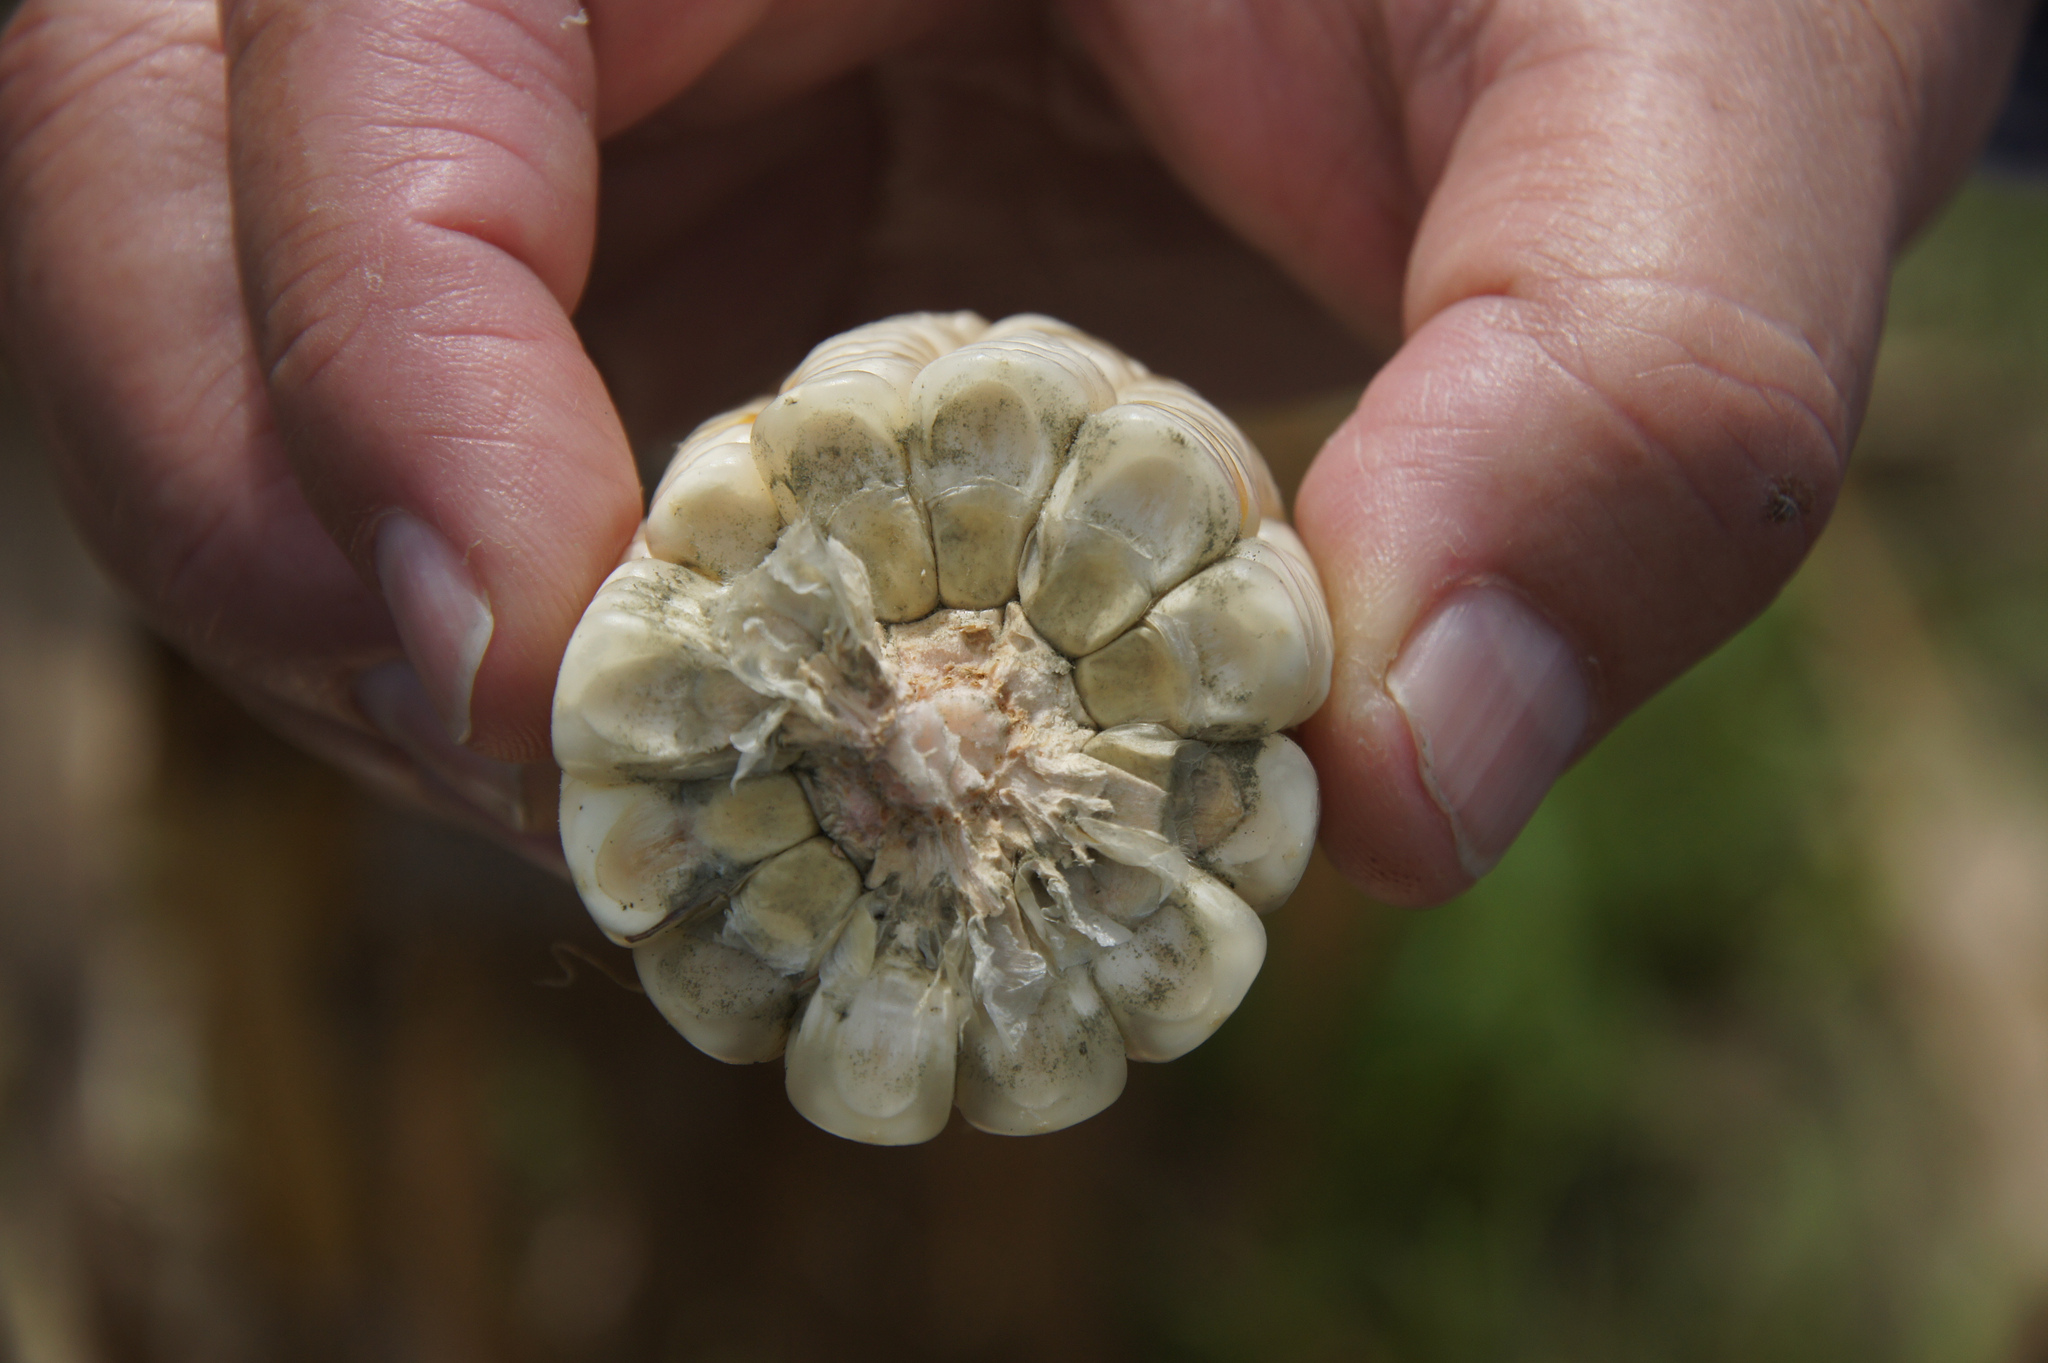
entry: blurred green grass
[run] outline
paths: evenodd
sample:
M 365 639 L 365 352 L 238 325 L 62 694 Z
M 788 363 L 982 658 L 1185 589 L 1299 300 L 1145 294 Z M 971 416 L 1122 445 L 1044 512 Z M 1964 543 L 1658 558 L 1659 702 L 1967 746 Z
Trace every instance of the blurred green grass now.
M 1434 1360 L 1898 1358 L 1915 1286 L 1882 1223 L 1913 1218 L 1910 1168 L 1869 1169 L 1903 1121 L 1898 1068 L 1868 1034 L 1884 1022 L 1871 977 L 1877 927 L 1861 909 L 1854 870 L 1828 854 L 1827 817 L 1836 797 L 1823 722 L 1796 653 L 1794 611 L 1780 607 L 1624 727 L 1562 784 L 1499 871 L 1456 904 L 1398 921 L 1381 950 L 1357 960 L 1337 1037 L 1304 1047 L 1268 1021 L 1274 991 L 1257 993 L 1220 1043 L 1232 1067 L 1265 1072 L 1290 1051 L 1313 1060 L 1259 1086 L 1331 1094 L 1309 1144 L 1269 1171 L 1280 1215 L 1249 1277 L 1241 1265 L 1159 1303 L 1185 1357 L 1379 1357 Z
M 1855 476 L 1884 517 L 1885 531 L 1907 567 L 1915 594 L 1943 639 L 1996 676 L 2008 700 L 2022 707 L 2013 736 L 2048 761 L 2048 476 L 2048 186 L 1982 178 L 1970 184 L 1902 263 L 1894 281 L 1888 332 Z

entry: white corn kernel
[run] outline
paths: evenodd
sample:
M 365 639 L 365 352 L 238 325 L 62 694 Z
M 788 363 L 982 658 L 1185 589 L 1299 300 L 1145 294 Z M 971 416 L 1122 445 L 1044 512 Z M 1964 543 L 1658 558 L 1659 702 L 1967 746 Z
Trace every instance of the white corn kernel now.
M 807 517 L 858 555 L 866 569 L 878 618 L 889 623 L 926 616 L 938 603 L 938 586 L 925 510 L 910 493 L 907 443 L 914 431 L 907 403 L 910 384 L 921 369 L 983 329 L 979 319 L 965 313 L 947 318 L 920 316 L 885 321 L 854 330 L 817 347 L 755 420 L 751 444 L 784 521 Z
M 1077 664 L 1077 686 L 1093 718 L 1106 728 L 1135 722 L 1159 722 L 1182 734 L 1207 738 L 1246 738 L 1293 726 L 1313 713 L 1326 697 L 1331 654 L 1327 618 L 1314 609 L 1291 557 L 1267 539 L 1241 539 L 1228 555 L 1174 588 L 1138 624 Z
M 1003 1135 L 1037 1134 L 1067 1127 L 1096 1114 L 1120 1097 L 1127 1076 L 1123 1037 L 1084 969 L 1065 972 L 1049 990 L 1015 1046 L 1007 1044 L 999 1029 L 978 1014 L 969 1019 L 964 1029 L 960 1050 L 955 1099 L 967 1121 L 982 1130 Z
M 1117 1018 L 1131 1058 L 1150 1061 L 1172 1060 L 1199 1045 L 1237 1008 L 1264 960 L 1265 936 L 1259 917 L 1224 887 L 1206 876 L 1197 876 L 1137 927 L 1130 942 L 1105 952 L 1091 966 L 1096 984 Z
M 1084 752 L 1165 790 L 1173 790 L 1188 768 L 1200 758 L 1205 745 L 1182 738 L 1164 725 L 1140 722 L 1105 728 L 1084 746 Z
M 788 975 L 801 975 L 813 969 L 837 935 L 861 889 L 860 875 L 829 838 L 815 837 L 761 864 L 734 894 L 722 941 L 749 951 L 768 966 Z
M 565 772 L 595 780 L 641 775 L 683 780 L 732 770 L 739 758 L 730 741 L 766 707 L 766 701 L 729 673 L 705 607 L 716 600 L 716 584 L 692 571 L 647 558 L 623 563 L 605 582 L 571 638 L 558 677 L 553 710 L 553 755 Z
M 826 967 L 788 1049 L 787 1089 L 793 1104 L 807 1119 L 835 1134 L 875 1144 L 911 1144 L 929 1139 L 943 1128 L 954 1099 L 956 1052 L 961 1022 L 956 993 L 944 974 L 923 965 L 912 952 L 892 943 L 879 950 L 870 942 L 863 944 L 851 928 L 873 920 L 859 912 Z
M 1258 740 L 1213 744 L 1182 738 L 1161 724 L 1133 723 L 1102 731 L 1083 750 L 1157 786 L 1166 794 L 1162 826 L 1192 864 L 1218 877 L 1256 911 L 1264 914 L 1283 903 L 1298 883 L 1312 851 L 1319 817 L 1319 796 L 1314 770 L 1300 748 L 1282 734 Z
M 1080 423 L 1115 400 L 1113 387 L 1088 354 L 1053 332 L 1010 328 L 942 356 L 920 372 L 912 390 L 912 409 L 923 438 L 911 443 L 912 485 L 929 513 L 941 599 L 949 607 L 987 609 L 1014 599 L 1023 541 L 1065 459 Z
M 666 1020 L 699 1050 L 729 1064 L 760 1063 L 782 1055 L 797 998 L 798 981 L 773 969 L 748 952 L 715 941 L 712 921 L 677 923 L 634 947 L 635 966 L 645 992 Z
M 1186 781 L 1188 796 L 1184 806 L 1184 844 L 1192 861 L 1224 882 L 1254 911 L 1265 914 L 1283 903 L 1299 883 L 1313 849 L 1320 809 L 1316 775 L 1304 752 L 1284 735 L 1272 735 L 1262 740 L 1214 745 Z
M 1087 357 L 1110 384 L 1113 392 L 1119 392 L 1153 376 L 1145 365 L 1095 337 L 1065 322 L 1040 314 L 1017 314 L 992 324 L 977 339 L 995 341 L 1019 332 L 1056 339 Z
M 756 464 L 751 447 L 751 430 L 765 399 L 707 422 L 682 443 L 656 488 L 642 535 L 650 556 L 684 566 L 723 581 L 758 564 L 773 547 L 782 527 L 782 518 Z
M 1272 480 L 1253 475 L 1252 466 L 1264 467 L 1236 427 L 1182 386 L 1148 378 L 1120 403 L 1084 421 L 1074 439 L 1068 462 L 1048 497 L 1019 564 L 1020 599 L 1035 628 L 1070 658 L 1094 652 L 1139 619 L 1159 595 L 1257 529 L 1261 517 L 1260 496 Z
M 634 954 L 650 997 L 687 1040 L 725 1061 L 785 1058 L 792 1105 L 826 1131 L 877 1144 L 930 1139 L 956 1104 L 972 1125 L 1008 1135 L 1054 1130 L 1097 1113 L 1123 1090 L 1127 1059 L 1166 1060 L 1197 1045 L 1238 1005 L 1264 957 L 1262 913 L 1282 901 L 1303 872 L 1317 812 L 1314 770 L 1279 730 L 1305 718 L 1327 692 L 1331 633 L 1312 565 L 1286 525 L 1270 474 L 1234 424 L 1185 388 L 1054 319 L 953 314 L 889 318 L 813 349 L 775 397 L 706 422 L 681 445 L 627 561 L 607 581 L 571 640 L 556 693 L 564 851 L 593 919 Z
M 599 927 L 615 940 L 628 944 L 658 929 L 673 916 L 689 913 L 729 890 L 758 863 L 811 837 L 818 828 L 796 779 L 784 774 L 741 781 L 715 780 L 689 783 L 637 782 L 604 786 L 565 776 L 561 816 L 565 853 L 574 881 Z

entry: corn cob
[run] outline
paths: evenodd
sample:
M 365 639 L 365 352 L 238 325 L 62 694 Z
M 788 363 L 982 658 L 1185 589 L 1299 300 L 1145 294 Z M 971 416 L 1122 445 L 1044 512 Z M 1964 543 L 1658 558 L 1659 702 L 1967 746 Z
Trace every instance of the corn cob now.
M 1306 866 L 1318 812 L 1315 772 L 1283 731 L 1311 715 L 1329 690 L 1332 638 L 1320 586 L 1261 458 L 1230 421 L 1192 392 L 1064 324 L 1029 314 L 993 324 L 964 312 L 892 317 L 819 345 L 774 395 L 707 422 L 683 442 L 654 493 L 643 531 L 583 617 L 564 658 L 553 710 L 564 844 L 577 887 L 599 928 L 632 951 L 649 997 L 689 1042 L 735 1064 L 786 1056 L 789 1097 L 813 1123 L 852 1140 L 903 1145 L 936 1136 L 954 1105 L 978 1128 L 1012 1135 L 1054 1130 L 1098 1113 L 1122 1092 L 1127 1059 L 1169 1060 L 1199 1045 L 1242 1000 L 1265 954 L 1261 915 L 1286 900 Z

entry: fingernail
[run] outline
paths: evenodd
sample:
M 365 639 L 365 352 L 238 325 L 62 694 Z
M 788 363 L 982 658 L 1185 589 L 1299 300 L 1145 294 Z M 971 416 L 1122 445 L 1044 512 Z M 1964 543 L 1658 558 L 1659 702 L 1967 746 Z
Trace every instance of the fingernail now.
M 1575 751 L 1589 721 L 1590 701 L 1578 659 L 1557 632 L 1517 597 L 1497 587 L 1473 587 L 1455 592 L 1411 639 L 1387 677 L 1389 690 L 1405 715 L 1419 752 L 1422 780 L 1450 822 L 1464 869 L 1476 878 L 1492 868 L 1530 818 Z
M 526 769 L 519 765 L 493 760 L 451 741 L 414 667 L 404 661 L 393 661 L 368 670 L 357 678 L 354 690 L 358 707 L 385 737 L 456 794 L 493 819 L 515 831 L 529 831 Z
M 407 654 L 444 727 L 457 743 L 466 742 L 471 732 L 470 709 L 474 680 L 495 628 L 490 606 L 461 556 L 431 527 L 405 512 L 391 512 L 379 525 L 374 548 L 377 577 Z

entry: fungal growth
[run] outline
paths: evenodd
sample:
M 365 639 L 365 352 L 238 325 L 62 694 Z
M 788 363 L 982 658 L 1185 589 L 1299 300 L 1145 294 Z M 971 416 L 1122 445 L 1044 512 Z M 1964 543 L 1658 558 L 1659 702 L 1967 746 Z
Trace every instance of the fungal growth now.
M 729 1063 L 785 1058 L 791 1102 L 816 1125 L 852 1140 L 901 1145 L 936 1136 L 954 1105 L 978 1128 L 1011 1135 L 1055 1130 L 1098 1113 L 1122 1092 L 1127 1060 L 1171 1060 L 1198 1045 L 1236 1008 L 1263 961 L 1262 914 L 1288 897 L 1306 865 L 1319 812 L 1315 773 L 1284 731 L 1318 708 L 1329 687 L 1332 636 L 1320 588 L 1262 460 L 1228 419 L 1198 396 L 1061 322 L 1023 315 L 992 325 L 967 313 L 897 317 L 829 339 L 771 397 L 708 422 L 685 440 L 656 490 L 643 531 L 583 617 L 565 655 L 553 710 L 564 844 L 578 890 L 601 929 L 632 950 L 649 997 L 691 1044 Z

